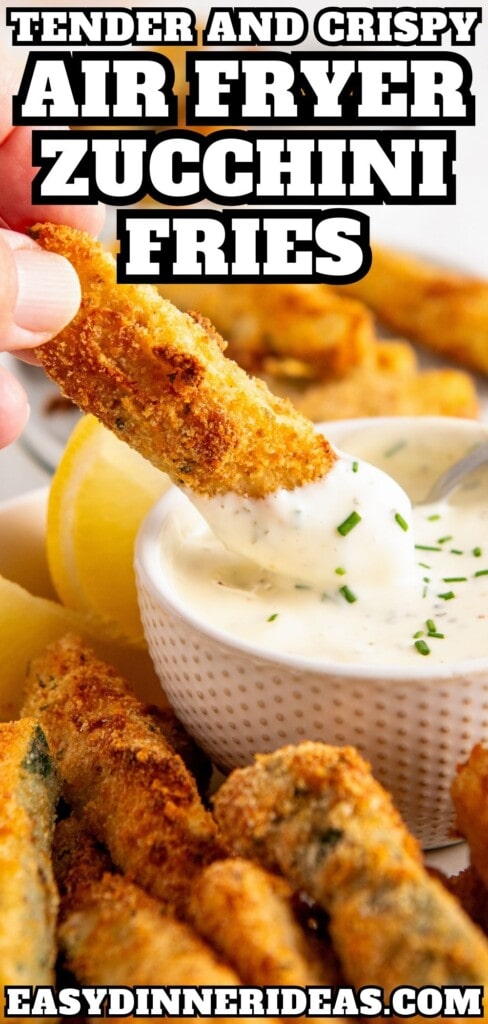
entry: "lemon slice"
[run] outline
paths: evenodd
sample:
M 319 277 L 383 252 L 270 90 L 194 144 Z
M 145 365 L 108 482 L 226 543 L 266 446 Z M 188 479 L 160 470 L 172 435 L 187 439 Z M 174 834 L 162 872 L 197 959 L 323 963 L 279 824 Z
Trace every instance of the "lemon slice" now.
M 75 428 L 69 440 L 53 481 L 49 498 L 47 528 L 47 552 L 50 571 L 56 591 L 64 606 L 84 613 L 108 636 L 125 638 L 142 644 L 143 636 L 137 601 L 133 562 L 134 541 L 139 527 L 145 515 L 169 485 L 169 479 L 105 428 L 93 416 L 85 416 Z
M 7 721 L 17 718 L 23 697 L 23 686 L 28 662 L 43 651 L 45 646 L 69 632 L 74 632 L 82 636 L 101 658 L 115 666 L 128 681 L 137 695 L 141 700 L 167 707 L 167 702 L 155 673 L 148 653 L 139 647 L 110 641 L 106 638 L 98 636 L 92 625 L 78 613 L 65 608 L 51 600 L 34 596 L 19 585 L 0 576 L 0 720 Z

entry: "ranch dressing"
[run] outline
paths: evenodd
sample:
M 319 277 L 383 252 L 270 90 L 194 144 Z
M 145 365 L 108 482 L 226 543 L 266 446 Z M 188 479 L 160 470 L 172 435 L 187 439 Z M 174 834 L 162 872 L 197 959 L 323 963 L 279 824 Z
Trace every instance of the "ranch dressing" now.
M 197 501 L 206 519 L 184 496 L 163 535 L 164 561 L 175 589 L 188 609 L 215 627 L 263 649 L 345 664 L 394 665 L 444 664 L 488 656 L 488 469 L 477 470 L 446 503 L 412 508 L 402 488 L 416 501 L 425 495 L 431 482 L 470 447 L 472 439 L 447 431 L 426 439 L 425 433 L 410 426 L 404 438 L 400 424 L 387 435 L 377 426 L 353 434 L 340 444 L 355 454 L 341 456 L 324 480 L 290 492 L 283 491 L 259 501 L 240 499 L 234 495 Z M 362 461 L 365 456 L 391 476 Z
M 414 574 L 415 560 L 411 503 L 399 484 L 377 468 L 342 452 L 325 477 L 291 491 L 279 490 L 259 500 L 243 498 L 233 493 L 207 498 L 192 494 L 191 499 L 215 534 L 228 549 L 255 562 L 261 568 L 290 580 L 322 590 L 337 587 L 337 567 L 366 587 L 382 585 L 400 578 L 405 581 Z

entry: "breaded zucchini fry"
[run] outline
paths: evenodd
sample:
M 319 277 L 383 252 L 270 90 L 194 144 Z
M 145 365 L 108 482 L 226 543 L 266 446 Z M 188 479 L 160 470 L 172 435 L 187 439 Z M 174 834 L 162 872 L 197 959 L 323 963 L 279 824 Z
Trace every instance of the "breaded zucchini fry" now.
M 330 915 L 330 933 L 348 980 L 358 987 L 373 982 L 388 993 L 398 985 L 488 984 L 488 943 L 439 882 L 429 877 L 422 864 L 419 849 L 394 808 L 389 794 L 376 782 L 364 760 L 351 748 L 340 749 L 316 743 L 307 743 L 258 758 L 254 766 L 234 772 L 215 796 L 216 817 L 225 837 L 238 854 L 255 858 L 271 870 L 280 869 L 294 887 L 306 890 Z
M 55 871 L 61 898 L 60 923 L 58 931 L 59 942 L 68 968 L 81 983 L 92 985 L 231 985 L 240 985 L 240 979 L 188 925 L 167 914 L 161 904 L 123 876 L 111 872 L 109 860 L 75 819 L 68 819 L 57 826 L 54 850 Z
M 447 889 L 457 898 L 465 911 L 478 926 L 488 935 L 488 890 L 472 865 L 457 875 L 447 879 L 446 884 Z
M 58 766 L 66 799 L 76 812 L 83 815 L 89 830 L 107 847 L 115 864 L 150 892 L 180 910 L 184 907 L 194 875 L 220 852 L 216 840 L 216 825 L 201 804 L 194 779 L 144 711 L 144 706 L 132 695 L 116 672 L 102 662 L 76 638 L 69 636 L 50 646 L 31 666 L 28 675 L 24 712 L 33 716 L 42 724 Z
M 363 363 L 374 344 L 374 330 L 371 314 L 360 302 L 338 295 L 332 288 L 318 284 L 224 284 L 218 285 L 172 284 L 160 286 L 160 292 L 183 311 L 198 310 L 212 321 L 229 343 L 229 354 L 249 372 L 260 372 L 267 357 L 291 357 L 308 363 L 315 377 L 342 377 L 354 367 Z
M 273 985 L 332 985 L 340 983 L 340 972 L 332 948 L 301 927 L 293 911 L 293 891 L 285 880 L 264 870 L 251 862 L 240 858 L 229 858 L 214 863 L 202 871 L 194 886 L 188 912 L 198 932 L 210 941 L 226 959 L 230 961 L 246 983 L 262 986 Z
M 459 767 L 452 784 L 451 791 L 456 813 L 456 827 L 466 839 L 469 845 L 472 864 L 485 885 L 488 886 L 488 749 L 478 743 L 473 749 L 467 761 Z
M 212 765 L 210 760 L 204 752 L 198 747 L 174 713 L 171 708 L 161 708 L 156 705 L 143 705 L 143 711 L 151 720 L 150 726 L 161 733 L 170 746 L 182 759 L 186 767 L 195 780 L 200 794 L 206 794 L 212 771 Z
M 43 731 L 35 721 L 26 720 L 0 725 L 0 992 L 5 985 L 52 985 L 54 981 L 55 947 L 55 925 L 57 909 L 57 894 L 53 879 L 50 856 L 55 804 L 58 792 L 57 778 Z
M 381 415 L 444 415 L 476 418 L 479 414 L 479 404 L 474 383 L 467 373 L 451 369 L 417 371 L 414 350 L 404 342 L 378 342 L 374 360 L 354 370 L 344 380 L 324 382 L 306 389 L 279 386 L 279 390 L 289 396 L 299 411 L 314 421 Z
M 412 416 L 433 415 L 475 418 L 479 417 L 479 406 L 474 385 L 467 375 L 455 370 L 446 369 L 420 372 L 404 378 L 387 373 L 360 371 L 345 380 L 311 388 L 301 396 L 293 400 L 298 410 L 314 421 L 330 420 L 370 416 Z
M 264 383 L 253 379 L 222 353 L 223 343 L 209 323 L 193 319 L 163 299 L 152 286 L 116 285 L 115 259 L 88 235 L 66 227 L 44 224 L 34 228 L 31 235 L 45 248 L 60 253 L 72 261 L 81 279 L 83 298 L 79 314 L 55 339 L 36 351 L 47 373 L 81 409 L 94 413 L 104 424 L 178 482 L 206 495 L 232 491 L 258 498 L 281 487 L 290 489 L 323 476 L 336 459 L 329 445 L 289 403 L 272 395 Z
M 454 273 L 414 258 L 375 245 L 371 270 L 362 280 L 346 287 L 344 293 L 341 288 L 339 294 L 348 294 L 360 299 L 370 306 L 382 321 L 393 330 L 419 341 L 442 354 L 463 364 L 486 373 L 488 372 L 488 282 L 465 275 Z

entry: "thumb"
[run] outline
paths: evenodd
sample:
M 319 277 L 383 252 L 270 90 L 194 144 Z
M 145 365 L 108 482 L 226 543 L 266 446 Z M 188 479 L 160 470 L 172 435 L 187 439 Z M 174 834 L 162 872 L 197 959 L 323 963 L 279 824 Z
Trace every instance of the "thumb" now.
M 28 237 L 16 232 L 0 229 L 0 351 L 13 351 L 34 347 L 54 337 L 76 315 L 82 295 L 76 271 L 65 258 L 44 250 Z

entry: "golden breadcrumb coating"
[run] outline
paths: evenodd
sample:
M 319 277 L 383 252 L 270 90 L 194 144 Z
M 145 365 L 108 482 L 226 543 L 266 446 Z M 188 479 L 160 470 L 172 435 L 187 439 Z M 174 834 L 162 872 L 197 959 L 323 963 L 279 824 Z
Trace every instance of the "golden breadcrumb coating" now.
M 294 892 L 285 880 L 242 858 L 230 858 L 213 863 L 203 870 L 194 886 L 189 907 L 189 914 L 197 929 L 224 956 L 231 962 L 246 984 L 287 986 L 328 985 L 339 984 L 341 977 L 336 959 L 331 947 L 303 928 L 294 914 Z
M 44 728 L 63 783 L 63 792 L 68 802 L 85 821 L 88 829 L 107 847 L 115 864 L 151 893 L 181 910 L 186 902 L 193 877 L 220 852 L 216 839 L 216 825 L 200 801 L 195 781 L 140 703 L 130 692 L 116 671 L 102 662 L 76 638 L 68 636 L 50 646 L 30 665 L 23 712 L 36 718 Z
M 372 317 L 366 307 L 357 301 L 338 295 L 333 289 L 321 284 L 164 284 L 158 290 L 183 311 L 198 310 L 212 321 L 229 343 L 229 355 L 250 372 L 260 372 L 267 357 L 292 357 L 307 363 L 316 377 L 343 377 L 354 367 L 362 364 L 373 346 L 375 337 Z
M 154 705 L 143 705 L 142 711 L 150 718 L 152 727 L 160 732 L 170 746 L 182 759 L 186 767 L 195 780 L 200 793 L 206 795 L 212 772 L 212 765 L 210 759 L 194 741 L 170 707 L 164 708 Z
M 254 858 L 270 869 L 281 870 L 292 886 L 306 890 L 330 915 L 330 932 L 346 976 L 355 987 L 375 983 L 390 993 L 397 985 L 486 985 L 488 981 L 488 943 L 443 886 L 425 872 L 417 843 L 408 832 L 393 805 L 389 794 L 375 781 L 367 764 L 355 750 L 308 742 L 296 747 L 288 747 L 272 754 L 258 757 L 255 766 L 235 771 L 215 796 L 215 814 L 224 836 L 238 854 Z
M 352 369 L 348 376 L 340 380 L 323 381 L 305 389 L 297 383 L 270 380 L 270 386 L 280 393 L 289 397 L 300 412 L 315 421 L 343 419 L 367 416 L 400 415 L 440 415 L 478 418 L 480 409 L 474 382 L 467 373 L 450 368 L 418 370 L 414 349 L 407 343 L 399 341 L 378 341 L 370 358 L 362 365 Z M 280 367 L 270 367 L 275 374 Z
M 488 890 L 474 867 L 471 865 L 457 875 L 447 879 L 445 884 L 448 889 L 458 900 L 465 911 L 484 932 L 488 935 Z
M 368 304 L 383 322 L 391 329 L 421 342 L 445 356 L 484 373 L 488 373 L 488 282 L 483 280 L 439 268 L 425 261 L 374 245 L 372 268 L 362 280 L 339 289 L 339 294 L 352 295 Z
M 279 488 L 291 489 L 325 475 L 336 458 L 326 440 L 315 432 L 311 423 L 297 413 L 290 403 L 271 394 L 264 383 L 248 377 L 244 371 L 222 353 L 223 343 L 211 325 L 180 312 L 149 285 L 116 285 L 115 260 L 86 233 L 50 224 L 40 224 L 30 232 L 43 247 L 67 257 L 79 274 L 83 297 L 79 313 L 58 336 L 35 351 L 48 374 L 81 409 L 94 413 L 106 426 L 179 483 L 207 495 L 231 491 L 259 498 Z
M 476 744 L 467 761 L 459 766 L 451 787 L 451 791 L 456 813 L 456 827 L 469 844 L 472 864 L 485 886 L 488 886 L 488 749 L 481 744 Z
M 56 830 L 54 849 L 54 863 L 61 899 L 61 906 L 58 933 L 59 942 L 67 967 L 81 984 L 121 986 L 238 985 L 242 982 L 233 969 L 222 961 L 191 927 L 168 914 L 162 905 L 126 878 L 114 872 L 109 859 L 77 820 L 72 818 L 59 823 Z

